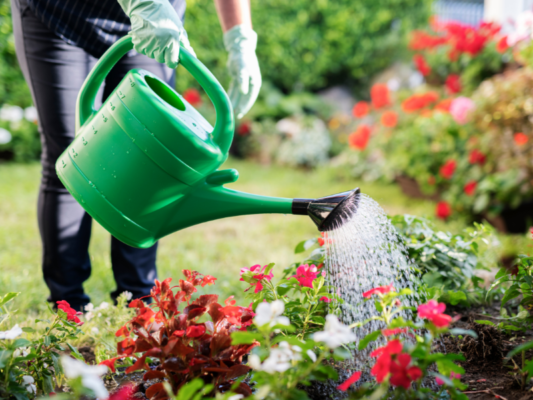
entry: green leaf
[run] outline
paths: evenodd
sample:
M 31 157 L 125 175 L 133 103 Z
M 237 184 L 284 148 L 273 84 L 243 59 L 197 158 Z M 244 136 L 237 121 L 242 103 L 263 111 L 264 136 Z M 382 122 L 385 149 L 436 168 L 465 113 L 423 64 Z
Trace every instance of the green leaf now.
M 13 351 L 9 350 L 0 350 L 0 368 L 5 368 L 9 360 L 13 353 Z
M 15 340 L 11 347 L 15 349 L 17 348 L 30 346 L 32 342 L 26 339 L 22 338 L 19 338 Z
M 24 327 L 22 328 L 23 332 L 29 333 L 33 333 L 36 332 L 33 328 L 29 327 Z
M 298 243 L 294 251 L 295 253 L 296 254 L 301 253 L 307 250 L 318 243 L 318 239 L 316 238 L 312 238 Z
M 275 265 L 275 263 L 271 263 L 269 264 L 268 264 L 266 269 L 265 270 L 264 274 L 267 275 L 268 275 Z
M 509 301 L 519 296 L 521 292 L 515 289 L 511 289 L 506 291 L 501 301 L 501 305 L 503 306 L 504 305 Z
M 276 290 L 279 295 L 282 296 L 283 296 L 289 292 L 292 288 L 292 287 L 287 286 L 283 284 L 278 286 L 277 286 Z
M 340 347 L 335 348 L 333 353 L 336 360 L 339 361 L 345 360 L 351 358 L 352 354 L 349 350 L 342 346 Z
M 446 293 L 448 300 L 449 303 L 454 306 L 458 304 L 462 301 L 467 301 L 467 297 L 464 291 L 447 291 Z
M 382 333 L 381 330 L 377 330 L 373 332 L 372 332 L 364 337 L 360 342 L 358 348 L 359 351 L 363 350 L 367 347 L 370 342 L 374 341 L 379 337 L 380 337 Z
M 475 320 L 475 324 L 476 323 L 484 325 L 496 326 L 497 325 L 493 322 L 488 320 Z
M 524 372 L 528 372 L 528 374 L 527 379 L 529 380 L 533 375 L 533 360 L 531 360 L 527 362 L 522 371 Z
M 232 341 L 232 345 L 245 344 L 252 344 L 255 340 L 259 341 L 263 340 L 263 336 L 259 333 L 258 332 L 254 332 L 236 331 L 231 334 Z
M 200 379 L 194 379 L 194 380 L 186 384 L 181 387 L 176 398 L 176 400 L 191 400 L 196 393 L 201 389 L 204 387 L 205 383 Z M 207 385 L 210 386 L 212 385 Z
M 520 345 L 516 347 L 507 354 L 506 358 L 511 358 L 515 355 L 519 353 L 533 349 L 533 341 L 532 341 Z
M 500 269 L 497 274 L 496 273 L 495 280 L 496 280 L 500 278 L 508 275 L 508 270 L 505 268 L 500 268 Z
M 71 351 L 71 355 L 72 355 L 79 360 L 85 362 L 85 360 L 83 356 L 79 353 L 77 349 L 67 342 L 66 344 L 69 348 Z
M 474 338 L 476 338 L 478 337 L 475 331 L 458 328 L 454 328 L 449 330 L 450 334 L 455 335 L 468 335 Z
M 7 294 L 3 296 L 0 300 L 0 306 L 2 306 L 6 304 L 10 301 L 16 297 L 21 293 L 19 292 L 8 292 Z

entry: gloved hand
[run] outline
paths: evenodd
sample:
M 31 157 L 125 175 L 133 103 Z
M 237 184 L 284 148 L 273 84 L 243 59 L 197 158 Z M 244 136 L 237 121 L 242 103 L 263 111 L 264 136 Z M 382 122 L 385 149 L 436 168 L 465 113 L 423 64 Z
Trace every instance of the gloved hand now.
M 117 0 L 126 14 L 130 17 L 131 23 L 131 35 L 135 50 L 139 53 L 144 54 L 173 69 L 177 67 L 179 58 L 180 43 L 195 56 L 196 56 L 190 45 L 187 34 L 179 17 L 174 9 L 170 4 L 168 0 Z
M 238 25 L 228 30 L 224 35 L 224 41 L 225 47 L 229 54 L 227 65 L 230 74 L 232 78 L 229 89 L 228 94 L 234 109 L 237 118 L 240 119 L 248 112 L 255 102 L 259 93 L 262 81 L 261 75 L 255 51 L 257 42 L 257 34 L 250 28 L 243 25 Z

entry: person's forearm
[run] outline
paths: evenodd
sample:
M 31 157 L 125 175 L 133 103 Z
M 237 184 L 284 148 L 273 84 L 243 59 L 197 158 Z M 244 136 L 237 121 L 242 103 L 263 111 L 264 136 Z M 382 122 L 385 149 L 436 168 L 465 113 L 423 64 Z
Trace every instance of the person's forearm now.
M 244 25 L 252 28 L 250 6 L 250 0 L 214 0 L 218 15 L 223 31 L 226 32 L 237 25 Z

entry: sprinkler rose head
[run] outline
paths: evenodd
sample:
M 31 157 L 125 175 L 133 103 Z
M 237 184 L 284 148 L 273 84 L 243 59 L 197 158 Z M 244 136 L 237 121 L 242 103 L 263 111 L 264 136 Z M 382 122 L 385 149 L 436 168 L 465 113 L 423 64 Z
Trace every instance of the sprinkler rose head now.
M 359 204 L 361 193 L 359 188 L 355 188 L 354 190 L 332 195 L 317 199 L 294 199 L 292 206 L 292 213 L 300 215 L 309 215 L 310 217 L 317 226 L 319 231 L 330 231 L 341 226 L 353 216 L 357 211 Z

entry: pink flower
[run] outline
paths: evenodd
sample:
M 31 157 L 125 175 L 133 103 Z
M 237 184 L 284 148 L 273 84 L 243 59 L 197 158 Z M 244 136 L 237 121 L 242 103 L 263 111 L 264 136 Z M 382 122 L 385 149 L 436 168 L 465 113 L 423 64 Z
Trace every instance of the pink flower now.
M 387 328 L 382 330 L 382 334 L 385 336 L 389 336 L 396 335 L 401 333 L 405 333 L 407 332 L 407 328 Z
M 291 276 L 286 279 L 289 279 L 293 277 L 297 279 L 300 285 L 301 286 L 306 287 L 313 288 L 313 280 L 317 278 L 318 274 L 316 265 L 309 266 L 308 264 L 304 264 L 299 266 L 296 271 L 296 275 Z
M 440 328 L 449 326 L 452 320 L 451 316 L 442 313 L 446 310 L 446 305 L 443 303 L 438 303 L 434 300 L 429 300 L 428 303 L 424 304 L 418 306 L 418 317 L 427 319 L 431 322 L 437 327 Z
M 240 281 L 246 281 L 252 285 L 244 291 L 247 291 L 253 287 L 255 287 L 255 293 L 260 292 L 263 288 L 262 280 L 266 280 L 270 281 L 273 277 L 273 272 L 271 271 L 268 275 L 264 273 L 267 266 L 260 267 L 262 266 L 258 264 L 248 268 L 242 268 L 240 272 Z
M 330 303 L 331 301 L 331 299 L 325 296 L 323 296 L 318 300 L 321 301 L 322 301 L 326 303 Z
M 365 298 L 369 298 L 374 294 L 376 293 L 385 294 L 391 291 L 395 291 L 395 289 L 391 283 L 390 285 L 374 288 L 368 291 L 363 293 L 363 297 Z
M 466 97 L 458 97 L 452 101 L 450 108 L 450 113 L 456 122 L 460 124 L 466 124 L 469 112 L 475 108 L 474 102 L 470 99 Z
M 456 373 L 452 371 L 450 374 L 450 378 L 453 379 L 459 379 L 461 378 L 461 374 Z M 443 385 L 444 383 L 444 382 L 441 378 L 437 377 L 435 379 L 437 384 L 439 385 Z

